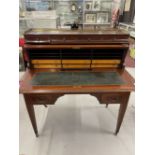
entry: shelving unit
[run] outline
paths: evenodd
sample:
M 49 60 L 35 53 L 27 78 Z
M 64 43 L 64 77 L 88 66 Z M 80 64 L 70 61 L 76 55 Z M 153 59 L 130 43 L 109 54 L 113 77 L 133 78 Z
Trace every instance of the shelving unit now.
M 49 10 L 50 7 L 52 7 L 52 0 L 22 0 L 25 2 L 25 6 L 27 11 L 39 11 L 37 10 L 41 11 L 44 11 Z
M 110 0 L 84 0 L 83 3 L 84 8 L 83 11 L 83 28 L 84 28 L 92 26 L 95 28 L 100 27 L 110 26 L 111 15 L 112 3 L 114 1 Z
M 83 17 L 82 19 L 83 13 L 83 0 L 53 0 L 53 9 L 55 9 L 57 13 L 57 16 L 59 16 L 60 22 L 60 28 L 64 27 L 62 26 L 70 25 L 75 22 L 80 23 L 80 24 L 83 23 Z M 71 27 L 69 26 L 68 26 L 69 28 Z
M 112 9 L 116 4 L 115 5 L 116 2 L 112 0 L 20 0 L 22 5 L 24 5 L 22 8 L 23 11 L 31 12 L 36 11 L 51 11 L 55 10 L 56 12 L 57 28 L 61 28 L 67 25 L 68 25 L 68 29 L 72 23 L 76 22 L 81 25 L 82 28 L 86 28 L 91 27 L 95 28 L 100 27 L 98 28 L 110 26 L 111 20 L 111 15 Z M 30 22 L 30 20 L 36 22 L 36 20 L 41 20 L 45 23 L 45 20 L 50 18 L 45 17 L 45 19 L 42 18 L 38 19 L 33 19 L 30 17 L 25 16 L 24 18 L 20 18 L 20 23 L 25 22 Z M 55 18 L 48 21 L 50 22 L 54 22 Z M 121 5 L 122 7 L 123 2 L 122 0 L 120 7 Z M 120 10 L 122 10 L 121 6 Z
M 31 11 L 25 12 L 25 17 L 21 17 L 19 18 L 20 28 L 20 34 L 21 38 L 24 32 L 25 31 L 30 28 L 54 28 L 58 27 L 58 17 L 56 15 L 55 11 L 51 11 L 53 10 L 49 11 Z

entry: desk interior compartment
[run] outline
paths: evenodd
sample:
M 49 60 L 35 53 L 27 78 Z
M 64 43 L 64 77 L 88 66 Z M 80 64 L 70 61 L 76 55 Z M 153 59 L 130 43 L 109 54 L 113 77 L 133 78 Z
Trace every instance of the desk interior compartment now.
M 80 46 L 79 49 L 71 49 L 73 48 L 67 49 L 36 49 L 28 49 L 28 53 L 30 62 L 32 67 L 35 68 L 70 68 L 68 69 L 75 68 L 107 68 L 115 68 L 119 67 L 123 60 L 125 54 L 125 50 L 123 49 L 80 49 Z

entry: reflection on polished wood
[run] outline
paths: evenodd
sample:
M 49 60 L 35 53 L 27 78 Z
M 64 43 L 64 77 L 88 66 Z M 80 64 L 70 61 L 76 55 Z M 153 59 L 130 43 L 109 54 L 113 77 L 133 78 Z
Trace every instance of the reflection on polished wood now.
M 37 64 L 32 66 L 34 67 L 32 68 L 55 68 L 56 70 L 56 68 L 60 69 L 61 67 L 61 65 L 59 64 L 44 64 L 46 65 L 41 64 Z
M 92 60 L 92 64 L 120 64 L 120 60 Z
M 60 64 L 61 62 L 61 60 L 48 60 L 44 59 L 46 60 L 42 59 L 44 60 L 33 60 L 31 61 L 33 65 L 34 64 Z

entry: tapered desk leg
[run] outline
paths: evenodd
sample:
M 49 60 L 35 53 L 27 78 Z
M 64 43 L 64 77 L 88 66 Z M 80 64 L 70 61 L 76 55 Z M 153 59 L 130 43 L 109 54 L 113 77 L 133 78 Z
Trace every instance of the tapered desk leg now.
M 129 93 L 125 93 L 123 97 L 122 102 L 120 105 L 118 116 L 116 129 L 115 133 L 117 136 L 117 132 L 118 133 L 123 120 L 124 116 L 125 113 L 127 108 L 129 96 L 130 96 L 130 91 Z
M 34 130 L 36 137 L 38 137 L 39 136 L 36 122 L 35 113 L 33 104 L 31 104 L 28 96 L 26 95 L 24 95 L 25 100 L 26 104 L 27 112 L 28 110 L 29 117 L 31 121 L 32 126 Z
M 47 106 L 48 105 L 44 104 L 45 108 L 47 108 Z

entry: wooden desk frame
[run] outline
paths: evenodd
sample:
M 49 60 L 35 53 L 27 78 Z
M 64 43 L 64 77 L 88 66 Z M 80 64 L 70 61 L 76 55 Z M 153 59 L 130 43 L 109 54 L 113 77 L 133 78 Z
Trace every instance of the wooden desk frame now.
M 130 92 L 134 90 L 134 81 L 127 71 L 124 70 L 124 62 L 129 46 L 128 37 L 129 39 L 129 34 L 125 31 L 117 29 L 107 29 L 98 31 L 86 30 L 79 31 L 63 30 L 41 29 L 31 29 L 24 33 L 25 43 L 23 49 L 23 53 L 26 70 L 23 78 L 20 83 L 20 91 L 24 96 L 25 101 L 28 113 L 35 133 L 37 137 L 39 136 L 35 116 L 34 109 L 34 105 L 41 105 L 54 104 L 59 97 L 68 94 L 89 94 L 97 98 L 101 104 L 120 104 L 120 106 L 115 133 L 116 135 L 119 131 L 127 106 Z M 63 69 L 75 71 L 84 69 L 88 69 L 92 71 L 102 71 L 100 72 L 109 71 L 115 71 L 119 73 L 121 77 L 126 83 L 121 85 L 80 86 L 32 86 L 30 82 L 34 74 L 38 72 L 53 72 L 62 71 Z M 87 66 L 87 63 L 81 65 L 83 61 L 89 59 L 91 64 Z M 76 54 L 73 56 L 73 51 L 77 54 L 77 50 L 83 51 L 77 56 Z M 56 58 L 52 55 L 55 49 L 60 50 L 55 52 L 57 54 Z M 48 59 L 49 65 L 42 64 Z M 40 62 L 40 66 L 36 63 L 41 59 L 44 61 Z M 65 55 L 67 51 L 71 51 L 68 56 Z M 86 53 L 84 51 L 88 51 L 88 55 L 82 55 Z M 53 62 L 55 62 L 55 69 L 53 66 Z M 58 62 L 60 60 L 58 67 L 56 61 Z M 67 62 L 70 67 L 66 66 Z M 50 50 L 49 54 L 46 50 Z M 37 51 L 41 49 L 41 52 Z M 74 64 L 75 60 L 77 64 Z M 51 64 L 51 60 L 53 61 Z
M 118 115 L 116 128 L 115 133 L 116 134 L 118 133 L 122 123 L 126 109 L 128 104 L 128 100 L 130 95 L 130 92 L 134 89 L 133 84 L 133 78 L 129 75 L 127 71 L 124 70 L 123 73 L 121 70 L 117 70 L 123 79 L 124 80 L 129 82 L 127 83 L 122 85 L 112 86 L 106 85 L 108 86 L 67 86 L 69 87 L 61 86 L 31 86 L 30 82 L 33 76 L 36 72 L 40 72 L 41 70 L 27 70 L 23 78 L 20 83 L 20 91 L 24 96 L 25 101 L 28 113 L 35 133 L 37 138 L 39 135 L 36 122 L 36 121 L 34 109 L 34 105 L 46 105 L 51 104 L 49 105 L 55 104 L 56 100 L 60 97 L 66 94 L 89 94 L 97 98 L 100 104 L 107 104 L 105 105 L 112 104 L 120 104 L 119 112 Z M 46 69 L 42 70 L 43 71 L 50 71 Z M 54 71 L 53 69 L 52 72 Z

